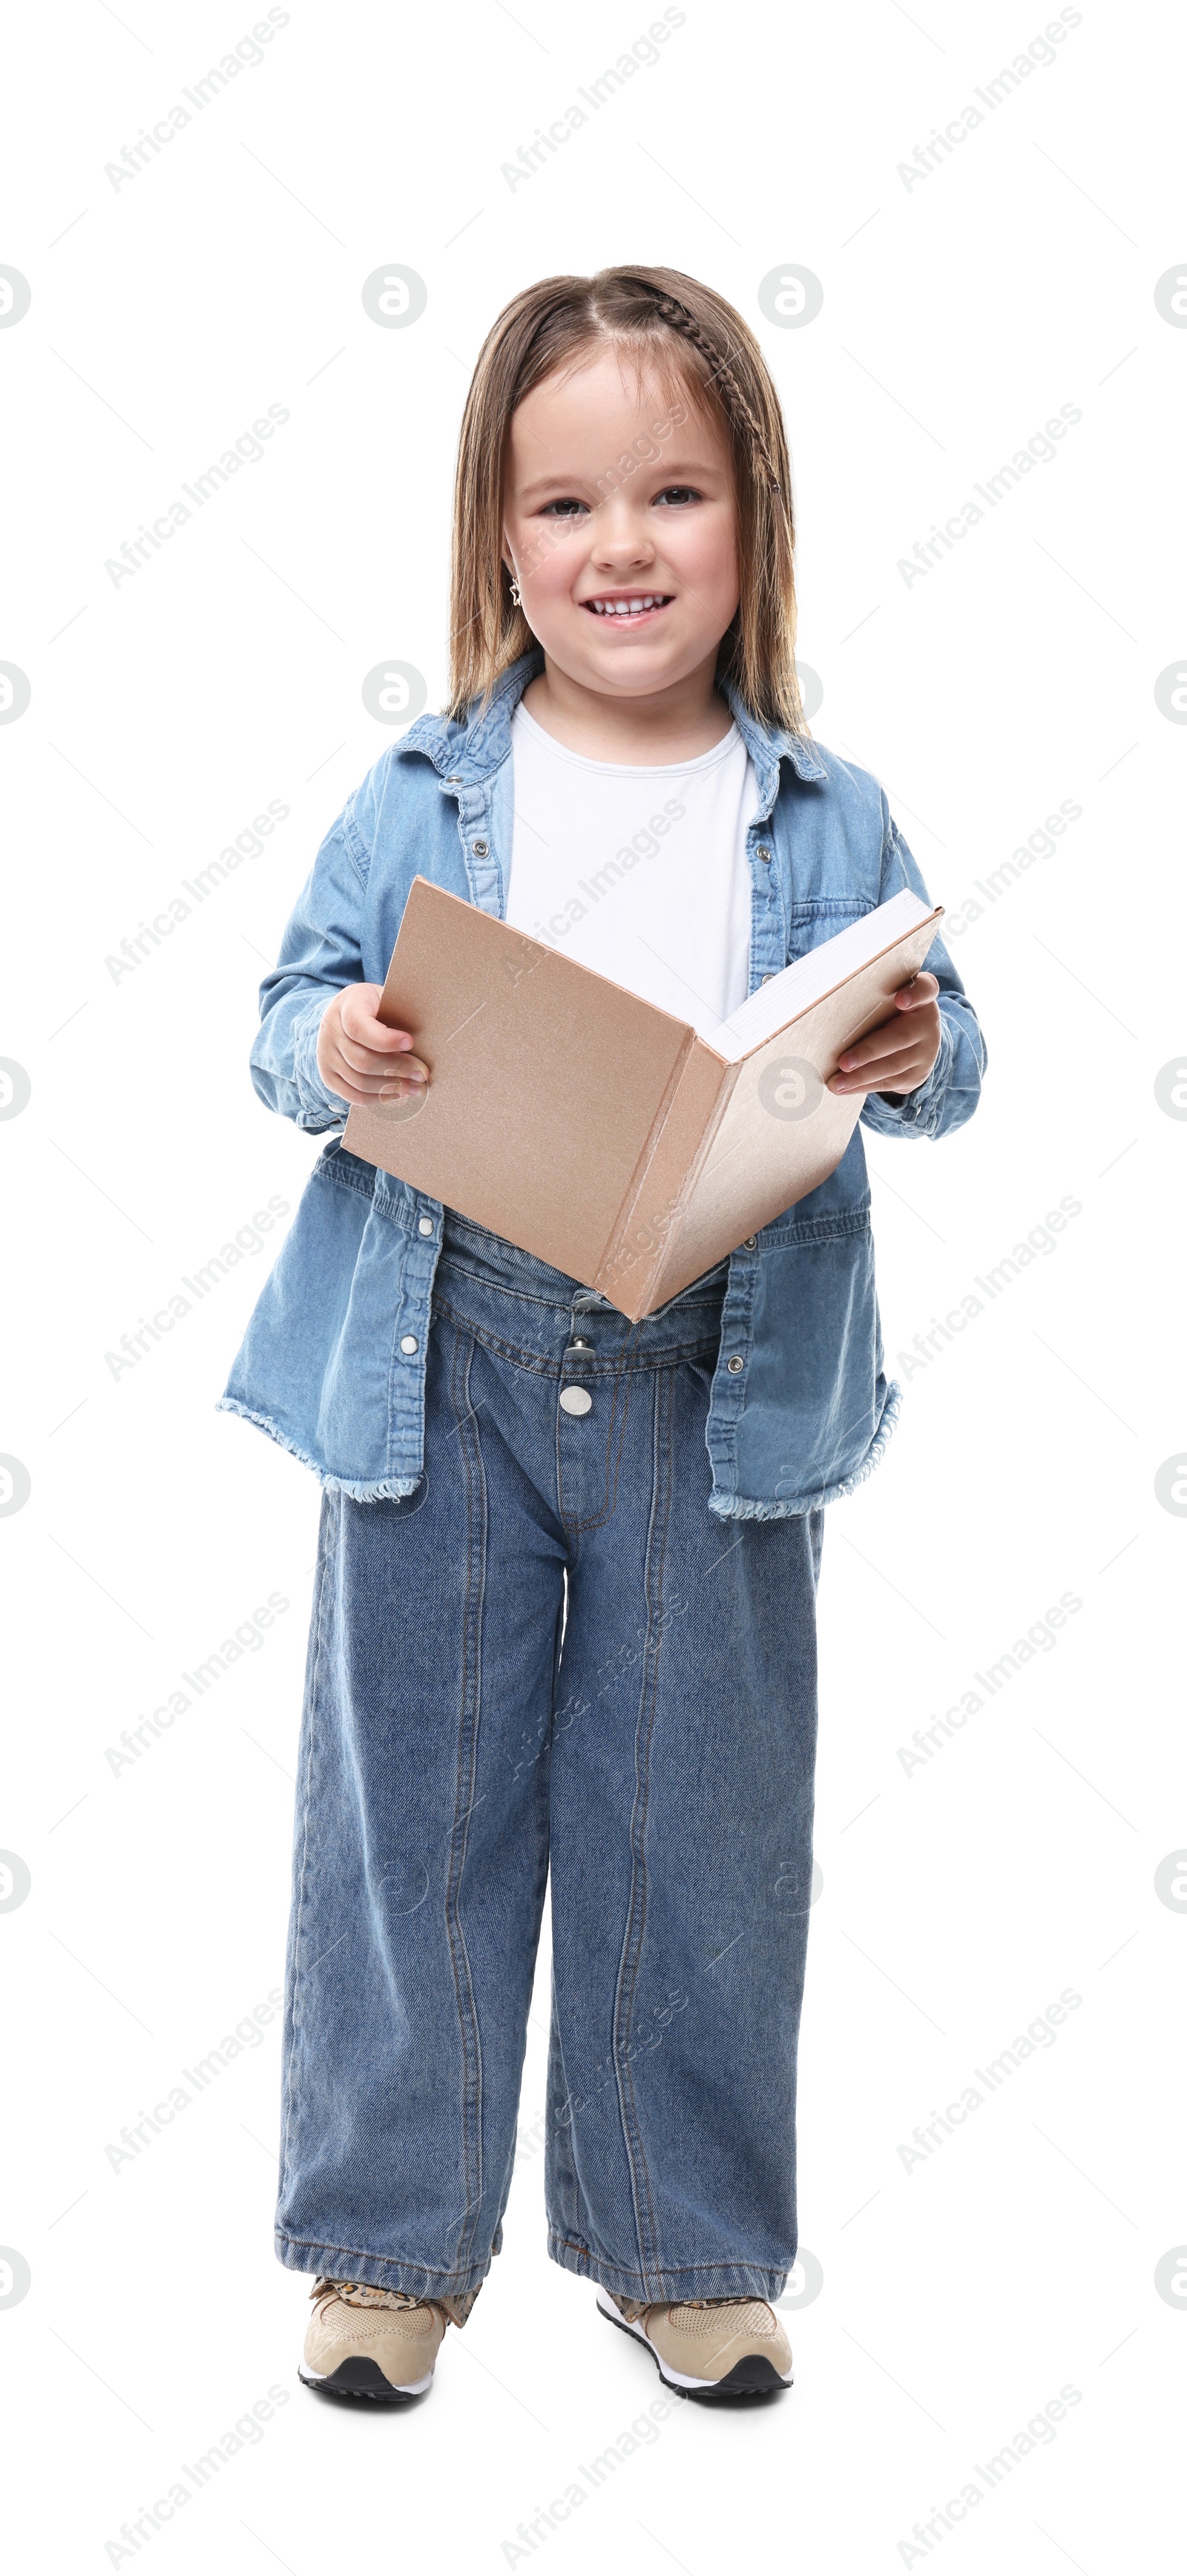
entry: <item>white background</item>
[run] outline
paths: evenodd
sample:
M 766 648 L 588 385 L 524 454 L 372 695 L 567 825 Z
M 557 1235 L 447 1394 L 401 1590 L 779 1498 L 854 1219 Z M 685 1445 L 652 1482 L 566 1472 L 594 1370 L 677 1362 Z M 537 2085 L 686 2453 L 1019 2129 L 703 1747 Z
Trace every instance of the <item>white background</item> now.
M 310 6 L 128 185 L 104 170 L 252 25 L 249 7 L 71 0 L 9 26 L 4 260 L 30 281 L 30 311 L 0 335 L 12 563 L 0 655 L 29 676 L 32 702 L 0 735 L 12 868 L 0 1052 L 28 1070 L 31 1100 L 2 1126 L 10 1246 L 1 1449 L 29 1470 L 30 1499 L 3 1520 L 12 1732 L 0 1839 L 33 1878 L 0 1927 L 11 1962 L 3 2238 L 31 2267 L 31 2289 L 1 2312 L 13 2564 L 75 2570 L 133 2562 L 104 2547 L 274 2384 L 289 2403 L 134 2555 L 167 2569 L 527 2564 L 504 2545 L 659 2393 L 650 2362 L 596 2320 L 593 2291 L 547 2265 L 542 2212 L 543 1984 L 538 1984 L 506 2248 L 426 2407 L 395 2415 L 319 2405 L 295 2381 L 307 2300 L 271 2254 L 278 2077 L 276 2025 L 127 2165 L 104 2150 L 281 1980 L 294 1760 L 318 1496 L 312 1477 L 215 1403 L 276 1236 L 116 1380 L 104 1357 L 273 1195 L 293 1206 L 316 1147 L 257 1104 L 245 1073 L 258 983 L 326 825 L 392 736 L 363 709 L 361 680 L 385 656 L 413 664 L 442 702 L 452 450 L 470 367 L 499 306 L 530 279 L 632 257 L 672 263 L 712 282 L 758 330 L 785 403 L 798 487 L 802 656 L 824 683 L 815 732 L 880 775 L 935 896 L 954 909 L 1067 799 L 1082 818 L 963 932 L 958 956 L 987 1031 L 991 1074 L 976 1122 L 939 1146 L 870 1140 L 886 1345 L 903 1352 L 1066 1197 L 1081 1213 L 910 1384 L 887 1462 L 826 1528 L 818 1862 L 802 2052 L 801 2227 L 824 2286 L 789 2316 L 798 2386 L 780 2406 L 720 2415 L 682 2406 L 529 2555 L 560 2568 L 887 2570 L 938 2555 L 955 2570 L 1154 2567 L 1172 2536 L 1168 2457 L 1187 2318 L 1153 2276 L 1186 2234 L 1177 2069 L 1184 1909 L 1157 1896 L 1154 1872 L 1187 1838 L 1165 1602 L 1181 1589 L 1186 1529 L 1153 1482 L 1187 1440 L 1180 1370 L 1182 1257 L 1168 1240 L 1187 1132 L 1153 1087 L 1184 1041 L 1178 821 L 1187 733 L 1153 693 L 1187 643 L 1176 527 L 1187 334 L 1155 308 L 1154 285 L 1187 251 L 1174 193 L 1184 69 L 1169 9 L 1098 7 L 918 185 L 897 169 L 1043 29 L 1040 7 L 690 8 L 664 47 L 533 176 L 512 189 L 501 167 L 646 30 L 644 8 Z M 263 454 L 118 586 L 105 563 L 272 403 L 290 412 Z M 104 960 L 274 798 L 291 818 L 162 945 L 117 982 Z M 273 1591 L 290 1603 L 262 1644 L 118 1773 L 105 1754 Z M 927 576 L 907 584 L 898 564 L 1066 403 L 1083 419 Z M 897 2150 L 1067 1987 L 1083 2000 L 956 2134 L 908 2169 Z M 898 1754 L 1067 1591 L 1081 1608 L 978 1714 L 909 1773 Z M 958 2526 L 900 2545 L 1068 2383 L 1080 2400 Z M 428 309 L 406 330 L 367 318 L 362 280 L 393 260 L 424 277 Z M 824 309 L 803 329 L 762 318 L 759 281 L 791 261 L 821 279 Z

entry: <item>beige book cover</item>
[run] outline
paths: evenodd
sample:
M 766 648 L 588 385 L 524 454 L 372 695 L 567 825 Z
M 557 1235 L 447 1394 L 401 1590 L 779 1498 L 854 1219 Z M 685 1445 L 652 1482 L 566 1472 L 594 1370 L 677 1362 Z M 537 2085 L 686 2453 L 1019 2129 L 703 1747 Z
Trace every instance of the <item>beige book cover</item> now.
M 380 1005 L 380 1019 L 410 1032 L 431 1078 L 417 1098 L 350 1108 L 343 1143 L 353 1152 L 601 1293 L 632 1320 L 650 1314 L 827 1178 L 848 1146 L 865 1095 L 832 1093 L 825 1087 L 844 1049 L 888 1016 L 893 994 L 923 963 L 942 913 L 906 890 L 771 978 L 708 1037 L 595 971 L 418 876 L 410 890 Z

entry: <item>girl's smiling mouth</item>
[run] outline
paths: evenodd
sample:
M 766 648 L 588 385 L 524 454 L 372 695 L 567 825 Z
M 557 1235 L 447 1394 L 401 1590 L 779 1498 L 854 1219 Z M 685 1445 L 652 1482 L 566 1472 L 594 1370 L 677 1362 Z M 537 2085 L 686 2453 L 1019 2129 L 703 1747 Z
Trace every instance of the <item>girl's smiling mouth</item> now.
M 633 593 L 617 592 L 599 593 L 581 601 L 578 605 L 608 625 L 619 627 L 634 626 L 650 621 L 672 603 L 673 595 L 650 590 Z

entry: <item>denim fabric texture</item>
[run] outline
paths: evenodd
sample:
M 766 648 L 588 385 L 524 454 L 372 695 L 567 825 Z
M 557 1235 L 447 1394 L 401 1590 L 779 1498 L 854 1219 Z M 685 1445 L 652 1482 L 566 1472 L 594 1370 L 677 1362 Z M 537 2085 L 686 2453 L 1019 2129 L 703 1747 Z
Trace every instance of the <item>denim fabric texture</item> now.
M 259 1424 L 334 1487 L 361 1501 L 413 1497 L 422 1478 L 429 1318 L 443 1223 L 442 1205 L 331 1144 L 318 1160 L 232 1369 L 222 1406 Z M 886 1381 L 875 1289 L 869 1191 L 859 1126 L 831 1179 L 731 1255 L 705 1440 L 712 1473 L 707 1508 L 721 1519 L 802 1515 L 852 1490 L 876 1464 L 898 1407 L 898 1389 Z M 409 889 L 416 873 L 501 917 L 512 850 L 513 793 L 510 715 L 543 658 L 537 651 L 519 660 L 465 725 L 426 714 L 384 754 L 329 831 L 285 933 L 279 964 L 261 985 L 262 1022 L 251 1061 L 259 1098 L 312 1132 L 342 1131 L 346 1105 L 324 1086 L 315 1060 L 321 1017 L 334 992 L 355 979 L 383 984 Z M 753 881 L 750 989 L 905 887 L 927 891 L 875 779 L 804 737 L 771 732 L 725 690 L 755 768 L 760 798 L 747 835 Z M 941 940 L 925 961 L 941 984 L 942 1041 L 931 1075 L 910 1096 L 871 1095 L 859 1123 L 884 1136 L 938 1137 L 959 1127 L 975 1109 L 986 1054 L 977 1021 Z
M 434 1276 L 422 1473 L 408 1495 L 362 1503 L 334 1484 L 324 1494 L 300 1759 L 284 2040 L 285 2112 L 276 2246 L 287 2267 L 440 2297 L 474 2289 L 499 2249 L 512 2168 L 531 1981 L 550 1864 L 554 1961 L 545 2168 L 550 2253 L 560 2265 L 640 2300 L 780 2294 L 796 2254 L 795 2069 L 810 1897 L 816 1706 L 815 1594 L 823 1529 L 820 1511 L 725 1528 L 710 1515 L 706 1428 L 721 1337 L 728 1263 L 637 1325 L 557 1271 L 451 1216 Z M 580 1387 L 589 1409 L 568 1411 L 561 1396 Z

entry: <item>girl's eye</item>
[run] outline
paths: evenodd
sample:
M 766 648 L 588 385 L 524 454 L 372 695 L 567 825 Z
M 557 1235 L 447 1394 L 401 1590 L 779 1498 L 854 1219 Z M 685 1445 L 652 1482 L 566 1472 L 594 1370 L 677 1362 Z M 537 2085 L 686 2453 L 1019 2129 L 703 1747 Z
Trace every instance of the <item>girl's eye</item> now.
M 586 509 L 587 505 L 575 498 L 560 498 L 546 505 L 541 514 L 573 517 Z
M 656 496 L 657 501 L 666 504 L 679 505 L 698 501 L 701 496 L 692 486 L 673 486 L 667 488 Z

